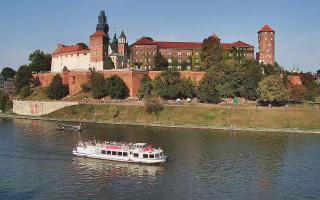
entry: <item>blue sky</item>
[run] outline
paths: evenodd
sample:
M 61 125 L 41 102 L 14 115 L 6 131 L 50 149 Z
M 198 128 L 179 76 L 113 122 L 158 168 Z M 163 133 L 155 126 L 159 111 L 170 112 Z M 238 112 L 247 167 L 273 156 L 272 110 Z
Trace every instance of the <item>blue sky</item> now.
M 241 40 L 255 46 L 257 52 L 257 31 L 267 22 L 276 32 L 276 61 L 290 70 L 294 65 L 305 71 L 315 71 L 320 69 L 320 0 L 270 0 L 266 1 L 250 0 L 199 0 L 195 1 L 179 0 L 55 0 L 0 0 L 0 70 L 6 66 L 17 68 L 23 64 L 28 63 L 28 56 L 32 51 L 39 49 L 50 53 L 55 50 L 57 43 L 73 44 L 80 42 L 88 43 L 89 35 L 94 32 L 98 14 L 101 9 L 106 11 L 110 28 L 110 36 L 115 29 L 118 33 L 124 29 L 130 44 L 142 36 L 151 36 L 156 40 L 171 41 L 201 41 L 206 37 L 214 33 L 218 34 L 224 42 L 231 42 Z

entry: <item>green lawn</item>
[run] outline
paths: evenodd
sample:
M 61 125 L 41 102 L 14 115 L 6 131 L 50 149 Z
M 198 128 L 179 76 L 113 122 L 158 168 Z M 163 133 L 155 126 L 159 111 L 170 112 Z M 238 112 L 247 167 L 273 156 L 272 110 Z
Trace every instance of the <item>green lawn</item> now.
M 46 117 L 61 119 L 76 120 L 85 120 L 95 122 L 129 123 L 157 124 L 170 125 L 182 125 L 203 126 L 226 127 L 235 126 L 239 128 L 279 128 L 316 129 L 320 129 L 320 109 L 316 109 L 316 106 L 309 105 L 295 106 L 291 106 L 288 108 L 281 107 L 277 108 L 270 108 L 250 106 L 235 108 L 231 106 L 210 106 L 198 105 L 176 106 L 166 106 L 158 115 L 148 114 L 143 106 L 111 105 L 78 105 L 64 108 L 48 115 Z

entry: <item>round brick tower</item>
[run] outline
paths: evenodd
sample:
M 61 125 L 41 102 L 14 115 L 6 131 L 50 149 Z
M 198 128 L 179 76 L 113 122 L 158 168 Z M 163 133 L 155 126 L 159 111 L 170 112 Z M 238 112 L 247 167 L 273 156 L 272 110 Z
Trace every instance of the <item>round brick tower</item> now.
M 275 63 L 275 32 L 271 27 L 266 24 L 263 28 L 258 31 L 258 36 L 259 50 L 258 59 L 261 63 L 274 65 Z

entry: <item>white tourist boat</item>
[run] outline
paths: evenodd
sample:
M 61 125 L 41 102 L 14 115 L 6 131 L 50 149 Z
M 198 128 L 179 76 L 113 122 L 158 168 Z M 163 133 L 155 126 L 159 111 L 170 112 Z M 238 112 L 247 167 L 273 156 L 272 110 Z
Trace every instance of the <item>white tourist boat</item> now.
M 145 143 L 130 143 L 108 142 L 103 142 L 91 141 L 81 142 L 81 140 L 73 151 L 73 155 L 78 156 L 100 159 L 116 161 L 136 163 L 154 164 L 166 162 L 167 156 L 164 155 L 163 150 L 159 148 L 157 149 L 150 146 Z

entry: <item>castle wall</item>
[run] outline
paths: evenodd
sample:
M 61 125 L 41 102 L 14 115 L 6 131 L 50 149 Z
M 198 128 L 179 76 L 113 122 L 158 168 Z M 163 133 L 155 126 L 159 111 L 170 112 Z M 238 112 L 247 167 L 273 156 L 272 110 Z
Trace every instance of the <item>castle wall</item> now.
M 84 51 L 82 52 L 76 53 L 62 54 L 54 55 L 52 58 L 52 62 L 51 71 L 54 72 L 61 72 L 65 66 L 68 70 L 73 71 L 86 71 L 89 69 L 90 65 L 90 52 L 88 51 Z

